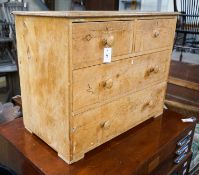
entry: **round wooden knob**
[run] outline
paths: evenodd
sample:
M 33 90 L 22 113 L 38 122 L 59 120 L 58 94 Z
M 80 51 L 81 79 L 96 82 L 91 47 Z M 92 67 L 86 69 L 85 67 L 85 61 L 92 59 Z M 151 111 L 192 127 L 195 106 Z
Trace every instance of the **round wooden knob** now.
M 114 43 L 114 39 L 113 35 L 109 35 L 111 36 L 107 36 L 107 37 L 103 39 L 103 43 L 105 47 L 112 47 L 113 43 Z
M 142 110 L 148 109 L 146 108 L 148 107 L 152 107 L 154 104 L 152 100 L 151 100 L 147 102 L 142 106 Z
M 159 66 L 155 66 L 154 69 L 154 73 L 158 73 L 159 71 Z
M 109 79 L 104 82 L 104 87 L 109 89 L 112 88 L 113 84 L 113 80 L 111 79 Z
M 152 100 L 148 102 L 148 106 L 150 107 L 153 106 L 153 101 Z
M 101 127 L 106 129 L 110 127 L 110 121 L 105 121 L 105 122 L 101 124 Z
M 159 70 L 159 66 L 153 66 L 155 67 L 151 67 L 148 71 L 149 75 L 151 73 L 157 73 Z
M 155 30 L 153 31 L 153 35 L 156 39 L 160 34 L 159 30 Z
M 159 71 L 159 66 L 154 66 L 156 67 L 150 67 L 145 73 L 145 77 L 147 77 L 154 73 L 158 73 Z

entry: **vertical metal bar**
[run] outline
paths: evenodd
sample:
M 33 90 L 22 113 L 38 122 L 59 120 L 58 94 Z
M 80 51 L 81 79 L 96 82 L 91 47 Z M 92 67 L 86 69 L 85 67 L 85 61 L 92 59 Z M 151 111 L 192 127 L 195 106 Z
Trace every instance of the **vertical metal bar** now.
M 157 0 L 157 11 L 161 11 L 162 4 L 162 0 Z
M 199 24 L 199 17 L 198 16 L 194 18 L 196 18 L 195 21 L 196 19 L 195 27 L 197 30 L 198 33 L 199 31 L 199 26 L 198 28 Z M 196 4 L 197 3 L 195 7 L 196 9 L 195 15 L 199 15 L 199 4 L 198 0 L 196 0 Z
M 197 4 L 198 1 L 197 0 L 193 0 L 193 14 L 192 12 L 193 18 L 193 28 L 194 32 L 196 29 L 196 25 L 197 21 L 196 22 L 197 18 L 196 16 L 195 18 L 197 7 L 198 9 Z
M 184 0 L 185 6 L 185 8 L 184 13 L 187 14 L 188 12 L 188 4 L 190 3 L 187 3 L 187 0 Z M 185 28 L 187 28 L 187 25 L 186 25 L 189 18 L 186 16 L 185 17 Z
M 184 10 L 184 0 L 181 0 L 181 11 L 183 14 Z M 184 31 L 184 16 L 182 16 L 182 28 Z
M 188 9 L 188 13 L 187 11 L 188 15 L 192 15 L 191 9 L 192 7 L 192 1 L 194 0 L 190 0 L 190 3 L 187 3 Z M 190 16 L 189 16 L 187 24 L 188 24 L 188 30 L 191 30 L 192 17 Z
M 178 0 L 174 0 L 174 11 L 177 12 L 178 12 L 177 3 L 176 1 Z

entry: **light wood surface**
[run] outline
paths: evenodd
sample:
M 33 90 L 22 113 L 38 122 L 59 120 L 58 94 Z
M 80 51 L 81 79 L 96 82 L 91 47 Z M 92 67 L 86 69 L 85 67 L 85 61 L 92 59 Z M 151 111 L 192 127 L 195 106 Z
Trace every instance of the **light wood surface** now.
M 124 132 L 144 121 L 149 118 L 158 116 L 162 113 L 163 107 L 164 91 L 167 83 L 162 83 L 155 86 L 151 86 L 143 91 L 139 91 L 135 93 L 132 93 L 110 103 L 101 106 L 80 114 L 73 117 L 73 151 L 74 155 L 83 155 L 85 151 L 88 151 L 103 143 Z
M 134 17 L 141 16 L 175 16 L 180 14 L 181 13 L 173 12 L 141 12 L 123 11 L 15 11 L 12 13 L 16 15 L 35 16 L 41 16 L 60 17 L 74 18 L 87 17 L 92 17 L 90 18 L 99 17 L 115 17 L 122 16 L 120 17 L 136 16 Z
M 114 61 L 116 58 L 116 56 L 127 55 L 132 53 L 133 43 L 133 33 L 134 21 L 110 21 L 108 22 L 98 22 L 78 23 L 74 23 L 72 26 L 73 31 L 72 36 L 73 40 L 72 41 L 73 44 L 72 48 L 73 56 L 73 68 L 75 69 L 94 65 L 103 63 L 103 51 L 105 47 L 112 47 L 112 60 Z
M 199 91 L 199 83 L 197 83 L 185 80 L 178 78 L 173 77 L 169 77 L 169 78 L 168 82 L 172 84 L 188 88 L 194 90 Z
M 159 52 L 151 54 L 125 59 L 121 61 L 117 61 L 111 64 L 103 64 L 90 67 L 73 71 L 73 111 L 83 108 L 88 109 L 86 108 L 92 107 L 92 104 L 103 102 L 105 100 L 109 100 L 113 97 L 120 96 L 132 91 L 132 93 L 150 86 L 155 83 L 166 81 L 169 68 L 170 59 L 169 55 L 169 51 L 168 51 Z M 107 87 L 107 83 L 111 84 L 111 86 Z
M 136 25 L 135 44 L 135 52 L 140 52 L 154 49 L 161 48 L 165 47 L 172 46 L 173 39 L 174 37 L 175 25 L 176 21 L 172 19 L 152 19 L 150 20 L 138 20 Z
M 139 13 L 105 12 L 27 12 L 16 12 L 16 27 L 19 64 L 25 127 L 43 140 L 50 146 L 57 151 L 59 156 L 68 163 L 72 163 L 84 157 L 85 153 L 103 143 L 124 132 L 142 122 L 152 117 L 156 117 L 162 113 L 164 97 L 168 75 L 171 53 L 175 29 L 176 13 Z M 111 62 L 107 64 L 103 63 L 104 48 L 112 48 Z M 139 41 L 140 34 L 142 37 Z
M 47 18 L 44 19 L 40 17 L 36 18 L 32 17 L 28 18 L 22 16 L 16 17 L 16 26 L 18 49 L 19 67 L 23 112 L 23 119 L 26 128 L 38 136 L 61 154 L 64 154 L 67 159 L 70 159 L 69 156 L 70 155 L 68 147 L 69 147 L 69 114 L 68 89 L 69 84 L 68 69 L 68 42 L 69 36 L 62 33 L 68 33 L 68 21 L 61 18 L 57 19 Z
M 199 113 L 199 108 L 191 105 L 186 104 L 182 104 L 182 103 L 169 100 L 165 100 L 165 104 L 169 106 L 171 106 L 184 110 L 192 111 L 193 113 L 196 112 L 194 113 Z

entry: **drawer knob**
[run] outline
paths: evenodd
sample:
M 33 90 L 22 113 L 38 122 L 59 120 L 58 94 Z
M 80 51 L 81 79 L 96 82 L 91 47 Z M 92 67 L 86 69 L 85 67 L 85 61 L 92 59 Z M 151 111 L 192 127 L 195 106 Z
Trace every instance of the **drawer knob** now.
M 155 66 L 150 68 L 146 71 L 145 76 L 148 76 L 153 73 L 158 73 L 160 69 L 159 70 L 159 66 Z
M 153 35 L 156 39 L 160 34 L 159 30 L 155 30 L 153 31 Z
M 106 121 L 100 125 L 102 126 L 100 127 L 107 129 L 110 127 L 110 121 Z
M 150 107 L 153 106 L 153 101 L 152 100 L 148 102 L 148 106 Z
M 148 101 L 145 105 L 146 107 L 149 106 L 147 107 L 152 107 L 153 105 L 153 101 L 152 100 Z
M 159 66 L 155 66 L 154 69 L 154 73 L 158 73 L 159 71 Z
M 112 46 L 114 42 L 114 36 L 112 35 L 108 36 L 107 37 L 103 39 L 103 43 L 105 47 L 112 47 Z
M 148 107 L 152 107 L 154 104 L 152 100 L 151 100 L 147 102 L 143 105 L 142 110 L 146 109 Z
M 113 80 L 111 79 L 109 79 L 104 82 L 104 87 L 108 89 L 111 89 L 113 85 Z

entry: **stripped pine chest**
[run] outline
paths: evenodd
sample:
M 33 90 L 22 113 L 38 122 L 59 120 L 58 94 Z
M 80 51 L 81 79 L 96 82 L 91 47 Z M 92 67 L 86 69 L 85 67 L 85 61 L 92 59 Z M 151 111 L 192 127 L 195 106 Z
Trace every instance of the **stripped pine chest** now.
M 156 117 L 162 113 L 171 55 L 176 23 L 176 13 L 143 13 L 121 12 L 94 12 L 15 12 L 17 42 L 22 100 L 23 108 L 24 124 L 27 129 L 39 137 L 50 146 L 57 151 L 59 156 L 68 163 L 72 163 L 84 157 L 85 153 L 152 117 Z

